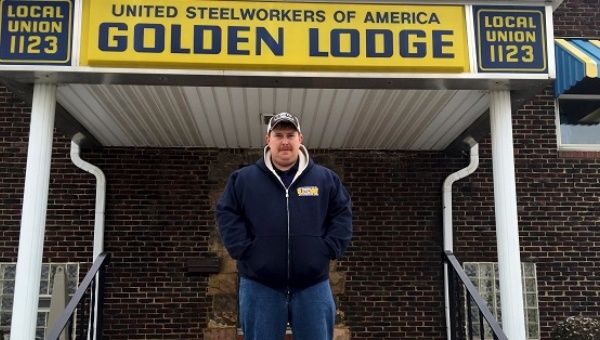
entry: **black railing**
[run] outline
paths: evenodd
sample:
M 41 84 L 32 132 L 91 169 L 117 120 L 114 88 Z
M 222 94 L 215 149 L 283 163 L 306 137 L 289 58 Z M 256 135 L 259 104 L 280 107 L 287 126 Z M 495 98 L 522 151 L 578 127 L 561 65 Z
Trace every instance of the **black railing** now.
M 451 340 L 464 339 L 480 339 L 482 340 L 486 338 L 486 324 L 491 333 L 491 338 L 499 340 L 508 340 L 501 328 L 498 322 L 492 314 L 486 304 L 452 252 L 448 251 L 443 253 L 444 258 L 444 262 L 448 264 L 448 282 L 450 298 L 450 317 Z M 473 302 L 478 309 L 479 318 L 473 318 Z M 466 300 L 466 310 L 463 314 L 462 311 L 464 306 L 461 302 Z M 465 320 L 466 318 L 466 327 L 463 327 Z M 466 290 L 461 289 L 463 286 Z M 466 296 L 462 293 L 465 292 Z
M 76 309 L 81 310 L 80 321 L 80 328 L 77 332 L 81 338 L 86 338 L 88 333 L 92 339 L 102 339 L 102 323 L 104 291 L 104 278 L 105 268 L 109 261 L 110 257 L 110 253 L 101 253 L 95 261 L 66 307 L 63 313 L 56 323 L 52 326 L 50 334 L 45 340 L 58 340 L 61 334 L 69 324 L 72 324 Z M 86 309 L 90 311 L 88 318 L 84 317 Z M 82 329 L 87 323 L 87 330 Z M 86 318 L 90 321 L 84 323 Z M 85 293 L 89 291 L 89 295 Z

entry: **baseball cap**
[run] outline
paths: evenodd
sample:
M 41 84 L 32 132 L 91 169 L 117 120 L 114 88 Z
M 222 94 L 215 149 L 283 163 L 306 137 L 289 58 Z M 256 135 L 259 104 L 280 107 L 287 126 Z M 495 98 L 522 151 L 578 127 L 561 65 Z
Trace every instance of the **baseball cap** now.
M 272 130 L 279 124 L 283 122 L 286 122 L 292 124 L 298 132 L 301 132 L 300 128 L 299 119 L 295 116 L 287 112 L 282 112 L 273 116 L 269 121 L 267 128 L 267 133 L 268 133 Z

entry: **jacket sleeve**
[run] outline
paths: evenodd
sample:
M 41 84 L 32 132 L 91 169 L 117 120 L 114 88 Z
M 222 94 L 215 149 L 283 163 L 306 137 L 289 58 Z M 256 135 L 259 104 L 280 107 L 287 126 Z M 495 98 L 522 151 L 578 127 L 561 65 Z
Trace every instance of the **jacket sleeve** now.
M 238 260 L 242 259 L 252 243 L 252 236 L 249 232 L 247 227 L 242 205 L 240 203 L 236 189 L 237 171 L 230 176 L 230 177 L 223 193 L 216 206 L 216 216 L 218 224 L 220 236 L 225 247 L 232 258 Z
M 344 253 L 350 242 L 352 234 L 352 223 L 351 200 L 349 194 L 341 182 L 338 176 L 332 173 L 334 185 L 332 187 L 327 215 L 327 231 L 324 237 L 324 241 L 329 248 L 331 259 L 339 259 Z

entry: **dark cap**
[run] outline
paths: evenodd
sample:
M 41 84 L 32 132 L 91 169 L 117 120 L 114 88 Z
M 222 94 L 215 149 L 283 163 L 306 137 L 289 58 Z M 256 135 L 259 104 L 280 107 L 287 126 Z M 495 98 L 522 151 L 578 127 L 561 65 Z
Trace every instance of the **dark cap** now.
M 268 133 L 274 129 L 278 124 L 283 123 L 289 123 L 294 126 L 297 131 L 301 132 L 300 128 L 299 119 L 295 116 L 289 113 L 285 112 L 281 112 L 273 116 L 269 121 L 267 128 L 267 133 Z

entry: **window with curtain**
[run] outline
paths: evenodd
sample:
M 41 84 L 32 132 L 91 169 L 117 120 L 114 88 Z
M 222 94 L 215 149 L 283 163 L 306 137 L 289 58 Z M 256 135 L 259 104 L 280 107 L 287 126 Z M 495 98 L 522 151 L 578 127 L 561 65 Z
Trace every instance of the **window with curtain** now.
M 600 95 L 567 95 L 569 94 L 558 97 L 556 106 L 557 116 L 558 138 L 559 148 L 563 150 L 600 151 Z

